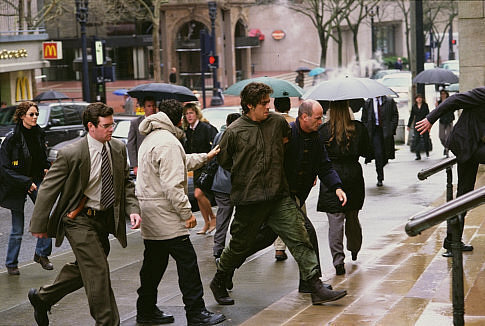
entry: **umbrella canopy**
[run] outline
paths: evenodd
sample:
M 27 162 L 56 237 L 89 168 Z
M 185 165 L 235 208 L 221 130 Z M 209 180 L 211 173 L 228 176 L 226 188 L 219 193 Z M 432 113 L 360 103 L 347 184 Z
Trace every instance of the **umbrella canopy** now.
M 128 95 L 127 91 L 128 93 L 128 90 L 126 89 L 118 89 L 112 92 L 114 93 L 112 94 L 120 96 Z
M 33 101 L 41 101 L 56 100 L 69 99 L 69 97 L 63 93 L 51 90 L 50 91 L 46 91 L 41 93 L 34 97 Z
M 365 100 L 362 98 L 358 98 L 360 99 L 350 99 L 349 101 L 349 105 L 353 112 L 355 113 L 359 111 L 364 105 L 365 104 Z M 334 101 L 319 100 L 318 102 L 321 104 L 324 110 L 324 112 L 325 114 L 330 105 L 331 104 L 329 103 Z
M 389 88 L 372 79 L 366 78 L 357 78 L 348 77 L 344 78 L 339 78 L 322 82 L 310 88 L 303 96 L 304 99 L 324 100 L 331 101 L 345 100 L 385 96 L 389 95 L 392 96 L 397 96 L 397 94 Z
M 299 67 L 294 71 L 300 72 L 298 71 L 307 72 L 311 71 L 311 69 L 307 67 L 303 66 Z
M 315 68 L 311 70 L 310 71 L 308 75 L 311 77 L 311 76 L 315 76 L 325 72 L 326 70 L 327 69 L 320 67 L 316 67 L 318 68 Z
M 130 96 L 138 99 L 142 99 L 148 97 L 153 97 L 156 101 L 170 99 L 174 99 L 182 102 L 197 101 L 198 99 L 191 90 L 183 86 L 176 85 L 164 83 L 149 83 L 145 84 L 139 85 L 131 89 L 127 92 Z
M 273 93 L 269 96 L 274 98 L 279 97 L 301 97 L 303 94 L 303 89 L 296 85 L 288 81 L 280 79 L 269 77 L 259 77 L 255 78 L 247 79 L 236 83 L 227 88 L 224 94 L 231 95 L 239 95 L 246 85 L 250 83 L 255 82 L 263 83 L 269 86 L 273 89 Z
M 432 84 L 451 84 L 458 83 L 459 79 L 451 70 L 440 68 L 434 68 L 432 69 L 425 70 L 421 72 L 413 79 L 413 83 Z

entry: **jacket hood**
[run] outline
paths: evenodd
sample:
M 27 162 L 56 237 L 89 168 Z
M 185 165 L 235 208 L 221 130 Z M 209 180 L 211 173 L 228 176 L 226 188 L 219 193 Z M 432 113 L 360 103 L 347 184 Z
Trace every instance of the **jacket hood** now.
M 147 117 L 140 123 L 139 128 L 140 133 L 147 136 L 151 132 L 157 129 L 161 129 L 166 130 L 173 134 L 177 139 L 183 138 L 184 134 L 183 130 L 173 125 L 169 118 L 166 114 L 162 112 L 158 112 Z

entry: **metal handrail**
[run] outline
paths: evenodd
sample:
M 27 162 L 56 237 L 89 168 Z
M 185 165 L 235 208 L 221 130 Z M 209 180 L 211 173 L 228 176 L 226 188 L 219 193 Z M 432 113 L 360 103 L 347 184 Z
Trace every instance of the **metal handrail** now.
M 458 162 L 457 161 L 456 157 L 452 157 L 439 162 L 439 163 L 434 165 L 429 168 L 421 170 L 417 175 L 419 180 L 424 180 L 428 177 L 449 167 L 450 167 Z
M 440 206 L 425 212 L 419 213 L 410 218 L 409 222 L 406 224 L 405 229 L 406 233 L 410 236 L 414 236 L 418 235 L 423 231 L 433 226 L 443 222 L 452 217 L 485 203 L 485 186 L 465 194 Z

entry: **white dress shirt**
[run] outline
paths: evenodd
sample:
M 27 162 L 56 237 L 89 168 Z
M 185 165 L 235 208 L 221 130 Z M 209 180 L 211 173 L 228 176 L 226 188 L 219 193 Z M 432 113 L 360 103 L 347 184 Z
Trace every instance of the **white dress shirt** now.
M 112 167 L 110 148 L 109 144 L 107 142 L 104 144 L 95 139 L 88 133 L 86 137 L 87 137 L 90 159 L 90 172 L 89 179 L 87 187 L 84 192 L 84 194 L 87 198 L 86 202 L 85 207 L 89 207 L 100 211 L 100 205 L 102 180 L 101 176 L 102 156 L 102 150 L 103 146 L 106 146 L 111 167 Z

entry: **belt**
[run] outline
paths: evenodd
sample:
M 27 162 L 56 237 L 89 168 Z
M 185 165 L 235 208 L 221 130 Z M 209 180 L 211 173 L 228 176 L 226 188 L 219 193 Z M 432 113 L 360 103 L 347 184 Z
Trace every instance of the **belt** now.
M 82 211 L 83 213 L 89 217 L 93 217 L 97 216 L 100 217 L 104 216 L 108 213 L 112 212 L 112 208 L 110 208 L 106 210 L 98 210 L 88 207 L 84 207 Z

